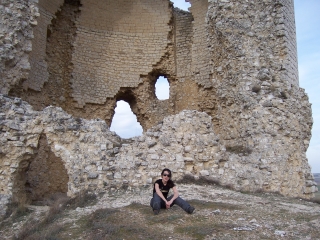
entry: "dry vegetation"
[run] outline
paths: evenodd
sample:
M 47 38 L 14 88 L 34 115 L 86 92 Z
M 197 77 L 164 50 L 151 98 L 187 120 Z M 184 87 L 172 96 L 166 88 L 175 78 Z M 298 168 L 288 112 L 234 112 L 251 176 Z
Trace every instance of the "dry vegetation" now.
M 96 240 L 103 239 L 226 239 L 320 239 L 320 205 L 316 203 L 299 199 L 291 199 L 275 194 L 267 194 L 263 193 L 249 194 L 241 193 L 217 186 L 212 181 L 212 185 L 179 185 L 180 193 L 197 209 L 191 216 L 176 206 L 169 210 L 161 210 L 160 215 L 154 215 L 148 205 L 150 197 L 150 189 L 120 190 L 116 192 L 108 192 L 98 195 L 88 193 L 82 193 L 76 198 L 70 199 L 60 194 L 46 203 L 51 207 L 35 206 L 25 207 L 13 205 L 0 226 L 0 235 L 4 239 L 92 239 Z

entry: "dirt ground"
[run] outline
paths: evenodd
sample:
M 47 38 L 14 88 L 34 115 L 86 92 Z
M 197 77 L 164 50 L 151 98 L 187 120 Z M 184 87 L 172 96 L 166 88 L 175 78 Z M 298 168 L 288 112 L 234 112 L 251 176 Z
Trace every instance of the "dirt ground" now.
M 45 206 L 29 206 L 22 211 L 16 211 L 0 223 L 0 239 L 132 239 L 243 239 L 320 239 L 320 204 L 300 199 L 287 198 L 277 194 L 258 193 L 254 194 L 242 193 L 227 189 L 214 185 L 178 185 L 180 195 L 196 208 L 193 214 L 187 214 L 176 205 L 168 210 L 161 210 L 159 215 L 154 215 L 149 204 L 152 192 L 150 188 L 130 189 L 102 193 L 98 195 L 84 195 L 77 200 L 63 200 L 57 198 L 55 203 L 51 203 L 51 207 Z

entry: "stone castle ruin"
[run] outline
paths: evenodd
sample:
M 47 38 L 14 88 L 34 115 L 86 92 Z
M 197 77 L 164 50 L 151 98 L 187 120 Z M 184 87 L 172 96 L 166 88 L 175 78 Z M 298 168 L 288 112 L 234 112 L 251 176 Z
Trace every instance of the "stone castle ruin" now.
M 99 190 L 149 185 L 159 176 L 159 172 L 165 167 L 172 168 L 176 180 L 188 175 L 211 178 L 236 190 L 276 192 L 289 196 L 311 198 L 317 189 L 306 156 L 312 125 L 311 107 L 304 89 L 299 89 L 293 0 L 240 1 L 236 0 L 189 0 L 191 4 L 190 12 L 179 10 L 168 0 L 1 0 L 0 5 L 1 106 L 0 119 L 0 204 L 4 205 L 10 201 L 36 201 L 57 192 L 64 192 L 72 196 L 85 189 Z M 109 130 L 116 104 L 120 100 L 127 101 L 144 130 L 143 136 L 125 140 Z M 168 100 L 158 100 L 155 94 L 155 84 L 159 76 L 166 76 L 170 85 L 170 96 Z

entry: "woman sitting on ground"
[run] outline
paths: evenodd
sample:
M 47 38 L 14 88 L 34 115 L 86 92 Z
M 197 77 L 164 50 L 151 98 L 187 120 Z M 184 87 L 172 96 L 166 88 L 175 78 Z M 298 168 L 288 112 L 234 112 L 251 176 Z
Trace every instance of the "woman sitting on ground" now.
M 164 170 L 163 168 L 161 175 L 162 179 L 157 180 L 154 184 L 153 193 L 153 197 L 150 202 L 150 204 L 153 209 L 154 214 L 156 215 L 160 212 L 160 208 L 168 209 L 174 205 L 175 203 L 179 206 L 185 211 L 190 214 L 192 214 L 195 208 L 191 206 L 191 205 L 181 198 L 180 199 L 178 191 L 174 183 L 171 179 L 172 175 L 170 170 L 166 168 Z M 172 187 L 174 194 L 169 197 L 168 196 L 169 191 Z

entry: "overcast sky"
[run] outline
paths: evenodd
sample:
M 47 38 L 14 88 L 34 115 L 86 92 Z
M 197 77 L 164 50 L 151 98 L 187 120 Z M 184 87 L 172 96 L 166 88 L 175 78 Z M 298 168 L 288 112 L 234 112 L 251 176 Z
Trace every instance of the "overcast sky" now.
M 320 38 L 320 0 L 294 0 L 295 6 L 296 25 L 297 31 L 298 54 L 299 70 L 299 77 L 300 87 L 304 88 L 309 97 L 309 100 L 312 104 L 313 117 L 314 121 L 312 132 L 312 137 L 309 148 L 307 152 L 307 156 L 313 173 L 320 173 L 320 162 L 319 158 L 320 146 L 320 66 L 320 44 L 318 43 Z M 142 129 L 135 116 L 127 103 L 120 101 L 117 105 L 115 116 L 112 123 L 111 130 L 114 131 L 123 138 L 127 138 L 143 134 L 142 133 Z M 164 79 L 158 81 L 156 88 L 156 93 L 159 99 L 164 99 L 168 98 L 169 88 L 167 81 Z M 185 2 L 185 0 L 174 0 L 174 6 L 186 10 L 190 7 L 190 4 Z
M 312 136 L 309 148 L 307 152 L 307 156 L 313 173 L 320 173 L 320 160 L 319 156 L 320 150 L 320 46 L 319 42 L 320 36 L 320 0 L 295 0 L 295 11 L 297 35 L 299 72 L 299 77 L 300 87 L 304 88 L 309 97 L 309 101 L 312 103 L 313 119 L 314 122 L 312 132 Z

